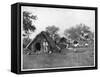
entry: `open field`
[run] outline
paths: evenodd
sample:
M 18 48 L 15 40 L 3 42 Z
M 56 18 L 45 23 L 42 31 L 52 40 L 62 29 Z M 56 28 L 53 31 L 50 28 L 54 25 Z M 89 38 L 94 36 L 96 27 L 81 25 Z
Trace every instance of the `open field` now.
M 27 55 L 23 55 L 23 69 L 33 69 L 44 68 L 48 68 L 63 67 L 70 67 L 79 66 L 77 67 L 82 66 L 93 66 L 94 64 L 94 50 L 91 48 L 77 48 L 76 51 L 71 50 L 67 49 L 63 49 L 61 53 L 54 53 L 50 54 L 44 53 L 39 54 Z

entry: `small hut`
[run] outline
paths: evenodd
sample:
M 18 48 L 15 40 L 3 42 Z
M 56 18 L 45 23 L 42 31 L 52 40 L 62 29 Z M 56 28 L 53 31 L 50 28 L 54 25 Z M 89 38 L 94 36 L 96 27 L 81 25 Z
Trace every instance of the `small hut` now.
M 49 35 L 47 32 L 43 31 L 41 33 L 36 36 L 34 40 L 31 40 L 33 41 L 29 43 L 29 44 L 26 48 L 32 51 L 33 52 L 49 52 L 50 51 L 55 52 L 59 52 L 59 50 L 56 46 L 55 42 L 54 41 Z

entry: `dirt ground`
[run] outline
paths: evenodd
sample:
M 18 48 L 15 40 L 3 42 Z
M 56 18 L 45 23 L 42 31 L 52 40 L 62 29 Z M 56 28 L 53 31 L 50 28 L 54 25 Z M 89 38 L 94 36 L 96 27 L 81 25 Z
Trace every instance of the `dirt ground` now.
M 91 48 L 77 48 L 76 51 L 71 50 L 67 49 L 62 50 L 62 52 L 60 53 L 54 53 L 50 54 L 44 53 L 39 54 L 27 55 L 23 55 L 23 69 L 33 69 L 44 68 L 48 68 L 63 67 L 70 67 L 79 66 L 77 67 L 82 66 L 93 66 L 94 64 L 94 50 Z

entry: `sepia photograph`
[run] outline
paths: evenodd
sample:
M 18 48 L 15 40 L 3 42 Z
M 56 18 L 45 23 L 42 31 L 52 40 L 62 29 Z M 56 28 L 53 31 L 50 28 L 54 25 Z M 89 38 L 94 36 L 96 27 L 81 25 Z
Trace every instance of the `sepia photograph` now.
M 63 8 L 45 7 L 27 6 L 21 6 L 21 69 L 22 71 L 33 70 L 40 70 L 51 69 L 68 68 L 72 68 L 91 67 L 95 67 L 95 10 L 76 9 L 66 8 L 67 9 Z

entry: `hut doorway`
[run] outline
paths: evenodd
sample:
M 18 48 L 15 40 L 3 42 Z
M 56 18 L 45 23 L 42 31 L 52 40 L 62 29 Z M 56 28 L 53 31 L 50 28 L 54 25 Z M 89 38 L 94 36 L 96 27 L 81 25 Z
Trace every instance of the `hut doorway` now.
M 35 45 L 36 51 L 40 51 L 41 49 L 41 45 L 38 41 Z

